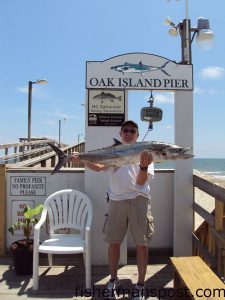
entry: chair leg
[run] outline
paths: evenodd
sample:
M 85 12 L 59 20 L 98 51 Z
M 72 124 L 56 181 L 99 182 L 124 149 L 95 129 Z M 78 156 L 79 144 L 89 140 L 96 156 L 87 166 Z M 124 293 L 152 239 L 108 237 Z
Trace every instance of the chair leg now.
M 91 261 L 90 252 L 88 249 L 85 254 L 85 279 L 86 289 L 91 289 Z
M 38 250 L 34 248 L 33 253 L 33 290 L 38 290 L 39 284 L 39 254 Z
M 48 259 L 49 267 L 52 267 L 52 261 L 53 263 L 52 258 L 52 254 L 48 254 Z

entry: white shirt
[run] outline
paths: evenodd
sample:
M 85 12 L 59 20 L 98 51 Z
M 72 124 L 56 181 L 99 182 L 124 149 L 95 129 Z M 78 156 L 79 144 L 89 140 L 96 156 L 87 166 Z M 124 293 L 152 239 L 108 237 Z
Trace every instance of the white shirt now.
M 123 200 L 136 198 L 137 196 L 142 195 L 147 198 L 150 198 L 150 178 L 147 179 L 143 185 L 136 184 L 136 179 L 140 169 L 139 164 L 129 164 L 118 168 L 119 169 L 110 168 L 109 173 L 109 190 L 108 188 L 109 199 L 114 200 Z M 151 174 L 153 178 L 154 174 L 154 165 L 155 164 L 151 163 L 148 168 L 148 175 Z

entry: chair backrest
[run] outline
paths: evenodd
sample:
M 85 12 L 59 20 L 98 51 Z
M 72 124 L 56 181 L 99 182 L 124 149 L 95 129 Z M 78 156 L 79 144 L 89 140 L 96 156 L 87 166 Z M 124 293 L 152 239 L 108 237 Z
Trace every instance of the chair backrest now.
M 52 235 L 55 230 L 62 228 L 73 228 L 80 231 L 84 236 L 84 230 L 86 225 L 91 226 L 92 220 L 92 205 L 90 199 L 83 193 L 79 191 L 70 189 L 61 190 L 52 194 L 45 200 L 44 205 L 44 209 L 47 209 L 48 213 L 49 221 L 49 227 L 50 235 Z

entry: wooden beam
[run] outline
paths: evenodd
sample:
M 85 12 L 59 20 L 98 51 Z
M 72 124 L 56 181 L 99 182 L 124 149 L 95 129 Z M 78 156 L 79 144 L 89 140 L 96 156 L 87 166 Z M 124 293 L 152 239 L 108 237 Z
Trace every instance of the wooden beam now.
M 208 250 L 206 246 L 202 244 L 194 233 L 192 235 L 192 240 L 194 245 L 199 251 L 203 256 L 205 259 L 210 265 L 212 269 L 217 269 L 217 262 L 216 260 L 211 254 Z
M 4 165 L 0 165 L 0 256 L 4 256 L 5 252 L 5 211 L 6 193 L 6 166 Z
M 200 257 L 196 256 L 190 257 L 171 257 L 170 259 L 173 267 L 177 276 L 175 279 L 175 283 L 176 285 L 176 280 L 180 280 L 182 284 L 181 286 L 178 281 L 178 288 L 182 288 L 182 285 L 186 287 L 188 289 L 184 290 L 192 297 L 190 299 L 215 299 L 224 298 L 223 295 L 225 285 L 213 272 L 204 262 Z M 206 291 L 212 292 L 212 295 L 208 297 L 203 293 Z M 178 293 L 174 299 L 180 299 Z M 181 299 L 189 299 L 186 295 Z M 218 293 L 214 295 L 217 290 Z M 202 295 L 200 294 L 202 291 Z
M 205 219 L 210 226 L 213 227 L 215 226 L 215 217 L 212 215 L 206 210 L 201 206 L 198 203 L 194 202 L 193 204 L 193 208 L 195 212 L 199 214 L 203 219 Z

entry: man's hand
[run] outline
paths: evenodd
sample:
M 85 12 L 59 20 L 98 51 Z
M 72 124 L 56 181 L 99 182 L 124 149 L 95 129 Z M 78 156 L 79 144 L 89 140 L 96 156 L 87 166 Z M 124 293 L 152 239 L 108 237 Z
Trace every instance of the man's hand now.
M 69 159 L 71 160 L 70 161 L 73 163 L 80 163 L 79 152 L 74 152 L 72 153 L 73 157 Z
M 152 154 L 148 151 L 144 151 L 141 153 L 141 157 L 140 162 L 141 167 L 146 167 L 152 163 L 153 159 Z

